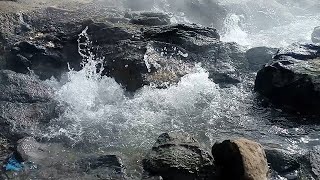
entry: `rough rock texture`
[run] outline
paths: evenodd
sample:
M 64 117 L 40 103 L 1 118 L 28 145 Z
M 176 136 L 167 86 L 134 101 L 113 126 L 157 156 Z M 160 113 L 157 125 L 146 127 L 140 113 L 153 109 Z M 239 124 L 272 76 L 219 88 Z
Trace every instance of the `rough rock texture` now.
M 0 118 L 1 130 L 2 134 L 8 138 L 14 139 L 18 139 L 26 135 L 32 133 L 27 130 L 28 128 L 37 126 L 40 123 L 45 123 L 56 117 L 58 112 L 56 108 L 56 103 L 51 99 L 53 91 L 36 78 L 28 75 L 16 73 L 11 71 L 5 70 L 0 70 Z
M 315 27 L 313 32 L 312 35 L 312 42 L 315 43 L 320 43 L 320 25 L 319 27 Z
M 157 175 L 162 177 L 164 179 L 184 179 L 188 180 L 199 179 L 210 179 L 214 177 L 215 173 L 215 169 L 213 164 L 213 160 L 210 154 L 201 148 L 199 144 L 193 137 L 188 134 L 184 133 L 181 134 L 177 133 L 165 133 L 160 135 L 156 142 L 149 153 L 143 161 L 143 165 L 144 169 L 153 175 Z
M 312 171 L 312 172 L 314 175 L 315 179 L 320 179 L 320 146 L 315 146 L 317 147 L 314 147 L 310 154 L 310 160 Z
M 263 67 L 258 73 L 255 82 L 255 90 L 275 104 L 280 106 L 287 110 L 303 113 L 312 114 L 318 114 L 320 109 L 320 88 L 319 84 L 320 72 L 319 70 L 320 66 L 320 46 L 314 45 L 301 45 L 295 44 L 287 48 L 280 50 L 275 56 L 273 61 Z
M 236 140 L 227 140 L 221 143 L 216 143 L 212 148 L 212 153 L 215 160 L 215 164 L 217 168 L 218 175 L 220 179 L 228 179 L 251 180 L 267 180 L 268 174 L 268 165 L 266 157 L 264 150 L 261 145 L 255 142 L 245 139 L 238 139 Z
M 103 155 L 99 156 L 95 155 L 96 156 L 90 156 L 82 159 L 77 162 L 77 163 L 82 171 L 94 177 L 96 177 L 100 179 L 117 179 L 121 180 L 122 179 L 126 179 L 125 170 L 125 168 L 121 160 L 118 156 L 114 155 Z
M 262 47 L 256 47 L 249 49 L 246 53 L 246 57 L 248 60 L 250 69 L 255 71 L 259 70 L 267 63 L 271 61 L 272 61 L 273 56 L 277 51 L 278 50 L 274 48 Z
M 83 10 L 75 11 L 60 8 L 50 7 L 29 13 L 25 12 L 15 15 L 2 16 L 3 20 L 10 28 L 4 28 L 0 32 L 3 36 L 2 41 L 4 52 L 3 58 L 8 60 L 0 63 L 0 67 L 22 73 L 27 73 L 30 69 L 42 79 L 47 79 L 53 76 L 59 79 L 62 73 L 68 71 L 68 65 L 75 70 L 81 70 L 80 62 L 84 59 L 78 54 L 78 50 L 86 56 L 91 53 L 95 55 L 96 60 L 103 59 L 104 70 L 101 74 L 113 77 L 129 91 L 134 91 L 147 84 L 163 87 L 176 82 L 184 75 L 194 70 L 195 63 L 200 63 L 209 73 L 214 82 L 221 84 L 233 84 L 241 82 L 241 75 L 249 70 L 247 60 L 240 46 L 234 43 L 224 43 L 219 40 L 219 35 L 214 28 L 206 28 L 195 25 L 169 24 L 168 15 L 159 13 L 123 13 L 113 10 L 111 16 L 104 9 L 102 13 L 98 10 L 105 7 L 97 7 L 84 6 Z M 85 28 L 88 36 L 78 36 Z M 78 46 L 78 42 L 87 44 Z M 95 22 L 87 19 L 95 19 Z M 130 24 L 127 19 L 131 19 Z

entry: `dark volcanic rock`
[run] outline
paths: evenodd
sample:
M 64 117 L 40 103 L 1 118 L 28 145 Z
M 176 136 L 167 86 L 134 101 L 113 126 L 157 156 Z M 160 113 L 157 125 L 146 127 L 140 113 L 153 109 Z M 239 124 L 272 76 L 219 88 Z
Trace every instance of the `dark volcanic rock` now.
M 215 160 L 215 164 L 217 168 L 217 172 L 220 179 L 240 179 L 263 180 L 267 180 L 268 174 L 268 165 L 266 157 L 264 150 L 261 145 L 255 142 L 245 139 L 238 139 L 236 140 L 227 140 L 221 143 L 216 143 L 212 148 L 212 153 Z
M 14 20 L 7 20 L 12 24 L 20 27 L 21 19 L 33 28 L 29 31 L 22 31 L 18 35 L 10 29 L 3 30 L 4 38 L 10 41 L 3 41 L 6 62 L 0 63 L 5 69 L 10 69 L 24 74 L 31 70 L 42 79 L 47 79 L 52 76 L 59 78 L 63 72 L 68 71 L 68 63 L 73 70 L 81 70 L 80 62 L 84 59 L 78 52 L 87 57 L 92 53 L 95 60 L 103 59 L 103 63 L 99 67 L 103 66 L 102 74 L 112 77 L 129 91 L 134 91 L 145 85 L 151 84 L 162 88 L 179 81 L 182 76 L 193 71 L 196 63 L 200 63 L 209 73 L 214 82 L 221 84 L 235 84 L 241 81 L 242 73 L 248 72 L 248 62 L 240 46 L 234 43 L 224 43 L 219 40 L 219 35 L 215 28 L 207 28 L 194 25 L 185 25 L 181 24 L 169 25 L 169 17 L 165 14 L 144 12 L 137 14 L 122 15 L 132 19 L 130 24 L 125 21 L 111 24 L 107 16 L 103 19 L 103 14 L 95 14 L 97 10 L 86 16 L 77 11 L 69 11 L 62 9 L 52 7 L 29 13 L 24 13 L 19 17 L 9 16 Z M 100 21 L 96 22 L 86 19 L 90 17 Z
M 315 28 L 314 29 L 314 30 L 312 34 L 312 42 L 315 43 L 320 43 L 320 26 Z
M 274 48 L 262 47 L 254 47 L 256 48 L 249 49 L 246 53 L 246 57 L 248 60 L 250 69 L 255 71 L 259 70 L 267 63 L 273 60 L 273 56 L 277 51 L 278 50 Z
M 160 135 L 152 149 L 143 161 L 143 165 L 144 169 L 153 175 L 160 175 L 164 179 L 184 179 L 188 180 L 199 179 L 210 179 L 214 177 L 215 173 L 215 169 L 213 164 L 213 160 L 210 154 L 201 148 L 199 144 L 193 137 L 186 133 L 182 134 L 174 133 L 165 133 Z
M 258 73 L 255 82 L 255 90 L 265 97 L 271 100 L 274 104 L 283 106 L 285 109 L 303 113 L 318 114 L 320 105 L 320 93 L 319 82 L 320 74 L 319 70 L 320 66 L 320 46 L 313 45 L 295 45 L 279 51 L 275 56 L 273 61 L 263 67 Z
M 265 149 L 267 159 L 271 169 L 275 171 L 280 175 L 289 179 L 293 177 L 297 178 L 298 177 L 298 173 L 301 169 L 303 165 L 301 164 L 301 160 L 303 159 L 302 155 L 295 154 L 289 153 L 283 150 L 270 148 L 266 148 L 268 149 Z

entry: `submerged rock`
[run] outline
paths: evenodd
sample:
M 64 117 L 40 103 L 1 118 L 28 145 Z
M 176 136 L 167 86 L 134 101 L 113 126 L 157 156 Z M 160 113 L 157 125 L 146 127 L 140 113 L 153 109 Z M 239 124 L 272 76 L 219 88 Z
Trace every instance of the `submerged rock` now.
M 126 179 L 125 170 L 125 168 L 121 160 L 118 156 L 114 155 L 104 155 L 100 156 L 94 155 L 96 156 L 92 156 L 84 158 L 78 161 L 76 164 L 78 164 L 81 170 L 92 177 L 96 177 L 98 179 Z
M 268 170 L 268 165 L 266 157 L 264 150 L 261 145 L 255 142 L 245 139 L 238 139 L 236 140 L 227 140 L 221 143 L 216 143 L 212 148 L 212 153 L 215 160 L 215 164 L 217 168 L 217 172 L 220 179 L 239 179 L 262 180 L 267 180 L 268 174 L 269 168 Z
M 319 27 L 315 27 L 313 32 L 312 35 L 312 42 L 315 43 L 320 43 L 320 25 Z
M 299 45 L 295 44 L 285 49 L 279 51 L 275 56 L 273 61 L 263 67 L 258 73 L 255 82 L 255 90 L 275 104 L 283 107 L 284 109 L 301 113 L 314 114 L 318 114 L 320 109 L 320 93 L 319 80 L 320 70 L 319 72 L 320 64 L 320 46 L 312 45 Z
M 156 142 L 149 153 L 143 161 L 143 165 L 144 169 L 153 175 L 157 175 L 162 177 L 164 179 L 184 179 L 188 180 L 201 179 L 212 179 L 215 175 L 215 168 L 213 164 L 213 159 L 210 154 L 200 147 L 200 145 L 193 137 L 188 134 L 184 133 L 165 133 L 160 135 Z

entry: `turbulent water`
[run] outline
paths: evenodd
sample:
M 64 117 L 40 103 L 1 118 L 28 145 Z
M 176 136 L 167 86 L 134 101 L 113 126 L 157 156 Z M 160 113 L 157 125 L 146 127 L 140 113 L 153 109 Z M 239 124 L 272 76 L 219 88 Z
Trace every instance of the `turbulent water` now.
M 96 152 L 107 152 L 121 154 L 124 158 L 130 174 L 133 178 L 139 176 L 141 169 L 139 165 L 144 153 L 150 148 L 160 133 L 171 131 L 179 131 L 188 132 L 196 136 L 199 141 L 209 148 L 214 142 L 235 137 L 244 137 L 255 140 L 269 147 L 278 147 L 293 152 L 303 152 L 315 145 L 319 145 L 320 131 L 320 126 L 299 125 L 292 123 L 289 116 L 279 110 L 270 108 L 263 108 L 259 103 L 253 90 L 253 83 L 255 74 L 249 74 L 243 83 L 226 88 L 222 88 L 209 79 L 206 70 L 199 65 L 189 74 L 185 75 L 178 84 L 173 85 L 166 89 L 158 89 L 147 85 L 134 94 L 128 94 L 114 79 L 107 77 L 101 77 L 95 70 L 94 54 L 85 58 L 84 69 L 78 72 L 71 70 L 60 83 L 54 79 L 46 82 L 55 88 L 55 98 L 68 109 L 59 118 L 51 122 L 51 127 L 34 133 L 48 139 L 67 138 L 70 145 L 76 148 L 81 146 L 83 151 Z M 219 0 L 219 4 L 227 8 L 228 14 L 223 27 L 219 30 L 222 35 L 222 41 L 233 41 L 248 47 L 264 46 L 275 47 L 280 47 L 288 45 L 294 42 L 310 42 L 311 33 L 314 27 L 320 24 L 319 9 L 312 10 L 319 2 L 310 0 L 302 6 L 298 1 L 251 0 Z M 152 11 L 162 11 L 171 13 L 173 22 L 192 22 L 184 12 L 172 12 L 169 1 L 163 0 L 153 5 Z

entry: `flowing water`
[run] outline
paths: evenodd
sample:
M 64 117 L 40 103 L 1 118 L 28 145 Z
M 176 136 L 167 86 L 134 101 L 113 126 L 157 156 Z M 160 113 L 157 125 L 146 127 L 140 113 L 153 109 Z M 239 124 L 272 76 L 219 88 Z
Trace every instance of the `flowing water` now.
M 72 148 L 80 147 L 83 152 L 101 152 L 121 154 L 128 169 L 128 173 L 134 179 L 140 176 L 141 170 L 140 161 L 143 156 L 152 146 L 156 138 L 163 132 L 178 131 L 187 132 L 194 135 L 202 143 L 209 148 L 214 142 L 237 137 L 244 137 L 255 140 L 266 146 L 281 148 L 296 153 L 303 153 L 315 145 L 319 145 L 320 131 L 320 126 L 307 124 L 301 125 L 293 123 L 290 119 L 300 117 L 291 117 L 280 110 L 261 106 L 253 90 L 254 74 L 248 74 L 243 83 L 226 88 L 222 88 L 207 77 L 208 73 L 199 64 L 177 84 L 164 89 L 157 89 L 151 86 L 145 86 L 133 94 L 128 94 L 114 79 L 107 77 L 102 77 L 95 70 L 95 66 L 98 61 L 93 61 L 94 55 L 86 56 L 82 54 L 85 60 L 83 69 L 77 72 L 72 70 L 59 82 L 53 79 L 47 81 L 55 90 L 55 99 L 68 108 L 58 119 L 51 122 L 50 127 L 40 131 L 35 131 L 35 134 L 49 139 L 66 138 Z M 310 42 L 311 33 L 314 27 L 320 24 L 320 11 L 313 11 L 309 8 L 318 5 L 318 0 L 309 0 L 305 7 L 300 7 L 298 1 L 250 0 L 221 0 L 217 3 L 225 6 L 228 10 L 228 14 L 220 31 L 222 35 L 222 41 L 233 41 L 248 47 L 264 46 L 275 47 L 280 47 L 288 45 L 294 42 Z M 165 0 L 161 0 L 153 6 L 151 10 L 168 12 L 171 4 Z M 173 22 L 193 22 L 182 12 L 171 12 Z M 272 26 L 265 25 L 260 21 L 272 21 Z M 81 36 L 86 36 L 84 31 Z

